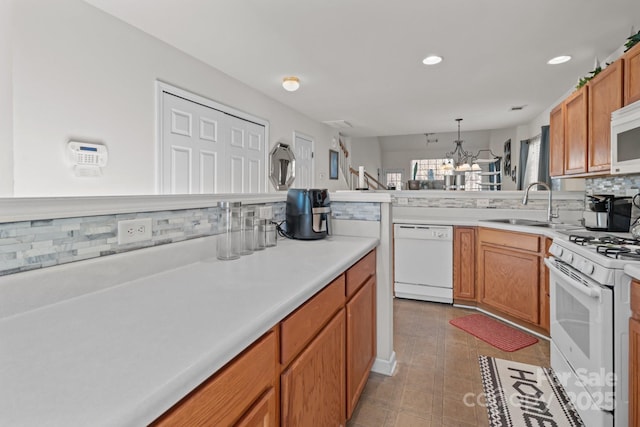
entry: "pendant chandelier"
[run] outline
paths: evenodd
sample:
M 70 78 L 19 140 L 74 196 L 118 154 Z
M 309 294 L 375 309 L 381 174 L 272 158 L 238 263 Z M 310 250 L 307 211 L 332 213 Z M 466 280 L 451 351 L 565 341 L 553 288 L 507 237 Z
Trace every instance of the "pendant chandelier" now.
M 445 154 L 445 157 L 453 159 L 453 167 L 459 170 L 471 170 L 469 163 L 473 161 L 474 157 L 473 153 L 468 152 L 463 149 L 462 145 L 463 141 L 461 140 L 460 131 L 460 123 L 463 119 L 461 118 L 456 119 L 458 126 L 457 134 L 457 138 L 454 142 L 455 146 L 454 150 Z

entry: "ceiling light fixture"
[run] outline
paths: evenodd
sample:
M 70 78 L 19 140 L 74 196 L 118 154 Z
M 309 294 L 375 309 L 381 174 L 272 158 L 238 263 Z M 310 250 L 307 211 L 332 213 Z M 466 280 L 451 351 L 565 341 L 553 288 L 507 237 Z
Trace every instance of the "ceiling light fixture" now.
M 435 55 L 430 55 L 423 59 L 423 64 L 428 65 L 434 65 L 440 63 L 443 59 L 442 57 Z
M 554 65 L 561 64 L 569 61 L 570 59 L 571 61 L 571 56 L 566 55 L 562 55 L 553 58 L 547 61 L 547 64 Z
M 462 147 L 463 142 L 460 138 L 460 122 L 464 119 L 460 118 L 454 120 L 456 120 L 458 124 L 458 135 L 457 140 L 454 141 L 455 145 L 454 150 L 445 154 L 445 157 L 453 159 L 455 167 L 459 167 L 462 165 L 466 165 L 465 169 L 467 170 L 470 168 L 469 164 L 469 160 L 473 161 L 474 157 L 472 153 L 465 151 Z
M 300 82 L 298 77 L 292 76 L 288 76 L 290 77 L 285 77 L 283 80 L 282 85 L 284 89 L 290 92 L 296 91 L 300 86 Z

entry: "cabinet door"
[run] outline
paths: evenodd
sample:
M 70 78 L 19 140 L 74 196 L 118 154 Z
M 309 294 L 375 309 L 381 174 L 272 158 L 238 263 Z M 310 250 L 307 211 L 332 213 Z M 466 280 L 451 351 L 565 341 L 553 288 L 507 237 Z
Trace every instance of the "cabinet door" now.
M 629 319 L 629 375 L 629 426 L 640 426 L 640 321 L 633 319 Z
M 313 426 L 322 427 L 345 426 L 345 310 L 341 309 L 320 333 L 292 363 L 288 369 L 281 375 L 281 426 Z
M 346 419 L 351 417 L 368 378 L 370 369 L 373 364 L 376 352 L 376 297 L 375 289 L 376 283 L 375 278 L 371 277 L 346 305 L 347 324 L 346 349 L 346 365 L 347 409 Z
M 276 393 L 274 388 L 270 388 L 265 394 L 242 418 L 234 427 L 275 427 L 276 423 L 277 405 Z
M 633 48 L 626 52 L 623 57 L 624 67 L 624 104 L 625 106 L 634 102 L 640 100 L 640 44 L 636 44 Z
M 259 341 L 215 375 L 200 386 L 152 424 L 154 426 L 172 426 L 181 425 L 190 426 L 231 425 L 246 414 L 257 400 L 264 395 L 265 391 L 273 388 L 277 378 L 276 368 L 277 364 L 277 339 L 275 333 L 270 332 Z M 275 418 L 276 411 L 272 411 Z
M 454 284 L 453 295 L 454 299 L 458 299 L 475 300 L 475 268 L 476 264 L 475 249 L 475 227 L 454 227 L 454 253 L 453 276 Z
M 611 113 L 622 107 L 623 97 L 623 69 L 621 61 L 615 61 L 588 83 L 588 97 L 588 126 L 589 130 L 588 139 L 589 150 L 588 155 L 588 172 L 610 170 L 610 141 Z
M 550 176 L 562 176 L 564 172 L 564 109 L 563 104 L 560 104 L 553 109 L 550 114 Z
M 480 301 L 505 313 L 526 321 L 537 324 L 539 319 L 539 276 L 540 262 L 537 254 L 532 254 L 486 245 L 481 245 L 480 250 L 479 268 L 480 288 Z
M 586 172 L 587 164 L 587 146 L 588 142 L 587 113 L 587 87 L 585 86 L 571 95 L 564 101 L 565 107 L 565 152 L 564 150 L 565 158 L 565 174 L 574 174 Z

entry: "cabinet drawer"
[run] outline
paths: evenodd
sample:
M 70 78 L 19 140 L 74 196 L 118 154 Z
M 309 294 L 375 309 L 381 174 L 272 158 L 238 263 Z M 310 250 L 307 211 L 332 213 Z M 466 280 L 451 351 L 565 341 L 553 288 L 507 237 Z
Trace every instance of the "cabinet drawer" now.
M 362 285 L 366 282 L 369 277 L 375 275 L 376 271 L 376 252 L 373 250 L 359 261 L 346 272 L 346 294 L 347 298 L 354 294 L 359 288 Z
M 286 366 L 321 329 L 345 302 L 345 275 L 343 274 L 304 304 L 284 320 L 280 323 L 281 333 L 281 363 Z
M 274 386 L 276 375 L 276 353 L 277 349 L 276 336 L 273 332 L 269 332 L 266 336 L 259 341 L 211 378 L 202 384 L 152 424 L 154 426 L 199 425 L 230 425 L 240 418 L 263 393 L 269 388 Z
M 509 231 L 480 228 L 479 233 L 479 239 L 481 243 L 487 243 L 535 252 L 539 252 L 539 237 L 536 235 Z
M 632 315 L 635 319 L 640 320 L 640 281 L 634 280 L 631 283 L 631 287 L 630 291 L 631 299 L 630 303 L 631 305 Z

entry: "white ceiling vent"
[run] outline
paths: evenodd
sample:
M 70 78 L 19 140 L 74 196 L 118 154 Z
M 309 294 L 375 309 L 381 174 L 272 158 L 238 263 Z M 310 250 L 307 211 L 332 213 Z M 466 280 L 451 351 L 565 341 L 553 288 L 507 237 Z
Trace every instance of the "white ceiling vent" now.
M 330 121 L 324 121 L 323 123 L 331 127 L 338 129 L 345 129 L 354 127 L 350 124 L 350 123 L 345 120 L 334 120 Z

